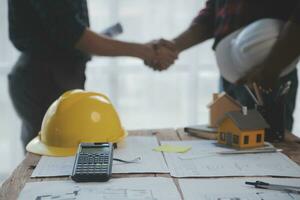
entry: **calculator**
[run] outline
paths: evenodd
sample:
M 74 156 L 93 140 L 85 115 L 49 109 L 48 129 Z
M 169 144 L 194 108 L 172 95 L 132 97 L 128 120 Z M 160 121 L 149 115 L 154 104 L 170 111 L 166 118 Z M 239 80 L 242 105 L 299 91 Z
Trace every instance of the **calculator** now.
M 75 160 L 71 177 L 73 181 L 80 182 L 104 182 L 109 180 L 111 176 L 112 171 L 113 151 L 113 143 L 81 143 L 78 148 Z

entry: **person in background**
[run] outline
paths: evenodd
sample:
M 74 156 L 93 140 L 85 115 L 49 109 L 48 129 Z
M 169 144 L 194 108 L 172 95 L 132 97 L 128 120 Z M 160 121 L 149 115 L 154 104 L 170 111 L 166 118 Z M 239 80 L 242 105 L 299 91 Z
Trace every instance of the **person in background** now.
M 127 56 L 139 58 L 149 63 L 150 62 L 157 67 L 154 69 L 164 68 L 172 64 L 177 57 L 177 53 L 175 53 L 166 48 L 155 49 L 151 43 L 143 44 L 119 41 L 97 34 L 89 29 L 89 21 L 87 4 L 86 0 L 30 0 L 26 1 L 12 0 L 8 0 L 9 12 L 9 31 L 10 39 L 13 44 L 21 53 L 19 58 L 9 75 L 9 91 L 14 107 L 22 121 L 21 137 L 24 148 L 28 142 L 38 134 L 40 130 L 43 117 L 51 103 L 67 90 L 74 89 L 84 89 L 86 63 L 91 59 L 91 55 L 106 56 Z
M 285 101 L 286 110 L 285 115 L 286 121 L 285 128 L 291 131 L 293 124 L 293 112 L 295 108 L 295 104 L 298 85 L 298 81 L 296 65 L 300 52 L 300 0 L 277 0 L 279 1 L 268 0 L 207 0 L 205 8 L 201 10 L 199 14 L 185 31 L 171 41 L 161 39 L 155 44 L 160 47 L 166 46 L 172 46 L 179 53 L 189 48 L 199 44 L 211 38 L 214 39 L 213 49 L 216 50 L 216 57 L 224 57 L 224 55 L 218 55 L 218 49 L 229 54 L 233 47 L 229 46 L 237 40 L 243 40 L 244 34 L 238 34 L 249 26 L 256 26 L 254 23 L 258 22 L 261 33 L 256 33 L 260 37 L 267 37 L 267 39 L 276 36 L 276 39 L 269 44 L 262 46 L 264 47 L 270 45 L 269 49 L 264 49 L 263 52 L 255 52 L 254 60 L 258 58 L 260 53 L 267 55 L 262 60 L 245 71 L 243 64 L 235 66 L 231 66 L 224 62 L 218 62 L 221 76 L 220 81 L 220 90 L 225 91 L 244 105 L 253 108 L 254 104 L 253 100 L 243 85 L 248 84 L 257 83 L 260 90 L 264 96 L 275 98 L 280 86 L 288 81 L 291 81 L 291 87 Z M 249 45 L 249 49 L 259 46 L 259 41 L 253 46 Z M 245 38 L 245 43 L 247 43 L 252 38 Z M 229 78 L 235 74 L 241 75 L 232 78 Z M 147 63 L 148 65 L 155 66 L 155 63 Z M 281 28 L 278 31 L 273 26 Z M 263 30 L 272 30 L 268 33 Z M 164 66 L 164 70 L 170 66 Z M 240 70 L 244 73 L 239 74 Z M 226 61 L 226 58 L 220 60 Z M 247 51 L 246 47 L 243 51 Z M 291 64 L 295 66 L 290 67 Z

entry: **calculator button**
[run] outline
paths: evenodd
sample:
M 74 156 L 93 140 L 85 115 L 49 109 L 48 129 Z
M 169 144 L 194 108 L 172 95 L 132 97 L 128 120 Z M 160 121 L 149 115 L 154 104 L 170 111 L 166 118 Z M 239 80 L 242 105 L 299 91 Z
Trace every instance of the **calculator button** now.
M 83 163 L 84 160 L 83 157 L 79 157 L 78 162 L 79 163 L 81 163 L 79 164 Z

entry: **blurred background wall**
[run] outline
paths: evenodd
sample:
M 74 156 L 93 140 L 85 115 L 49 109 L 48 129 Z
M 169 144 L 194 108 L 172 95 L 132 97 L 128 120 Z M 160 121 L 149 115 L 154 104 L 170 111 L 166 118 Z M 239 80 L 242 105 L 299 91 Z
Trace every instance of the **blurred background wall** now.
M 86 73 L 87 77 L 86 89 L 105 93 L 111 98 L 120 115 L 123 125 L 128 129 L 155 128 L 178 127 L 200 123 L 206 123 L 208 119 L 208 112 L 206 105 L 210 102 L 212 93 L 217 91 L 217 84 L 219 75 L 217 70 L 213 52 L 211 49 L 212 41 L 208 41 L 183 53 L 177 63 L 165 72 L 155 72 L 144 66 L 142 61 L 131 58 L 121 58 L 113 59 L 101 57 L 96 57 L 90 62 Z M 138 42 L 144 42 L 163 37 L 170 40 L 186 28 L 204 5 L 205 0 L 88 0 L 90 15 L 91 27 L 94 31 L 98 32 L 117 22 L 121 22 L 124 28 L 124 33 L 118 38 L 120 39 Z M 7 75 L 19 54 L 13 47 L 8 39 L 7 0 L 0 0 L 0 7 L 0 112 L 0 149 L 2 161 L 0 167 L 0 183 L 6 178 L 24 157 L 21 147 L 20 138 L 20 122 L 14 111 L 8 95 L 7 86 Z M 294 132 L 300 134 L 300 109 L 297 109 Z

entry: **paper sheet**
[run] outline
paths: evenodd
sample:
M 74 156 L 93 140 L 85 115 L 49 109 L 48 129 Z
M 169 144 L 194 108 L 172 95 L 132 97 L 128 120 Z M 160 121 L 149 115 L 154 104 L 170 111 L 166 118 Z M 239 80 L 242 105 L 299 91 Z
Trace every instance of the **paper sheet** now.
M 75 157 L 56 157 L 42 156 L 38 164 L 34 170 L 31 176 L 32 177 L 46 177 L 57 176 L 55 177 L 62 176 L 68 176 L 72 174 L 72 171 L 74 163 Z
M 97 183 L 78 183 L 71 181 L 48 181 L 27 183 L 24 188 L 20 193 L 19 200 L 48 200 L 52 199 L 59 200 L 67 200 L 65 199 L 80 200 L 94 199 L 101 200 L 164 200 L 168 199 L 177 200 L 181 199 L 176 187 L 171 178 L 153 177 L 144 177 L 142 178 L 128 178 L 112 179 L 107 182 Z
M 163 145 L 159 146 L 153 149 L 154 151 L 161 152 L 176 153 L 184 153 L 188 152 L 191 148 L 190 146 L 182 146 L 166 145 Z
M 181 189 L 183 193 L 184 199 L 193 200 L 251 200 L 300 200 L 300 195 L 270 190 L 262 189 L 258 189 L 252 186 L 246 185 L 245 182 L 248 181 L 254 182 L 258 180 L 274 184 L 278 184 L 294 186 L 300 186 L 300 179 L 296 179 L 292 178 L 288 179 L 284 178 L 223 178 L 219 179 L 179 179 L 179 184 Z
M 118 148 L 114 150 L 114 158 L 118 158 L 126 160 L 131 160 L 137 157 L 141 157 L 141 161 L 138 163 L 131 163 L 129 164 L 117 162 L 114 161 L 113 168 L 113 173 L 170 173 L 164 159 L 162 153 L 151 150 L 159 145 L 156 137 L 138 136 L 128 136 L 125 141 L 118 144 Z M 36 168 L 33 172 L 31 177 L 42 177 L 63 176 L 67 176 L 71 175 L 73 167 L 74 161 L 74 157 L 52 157 L 42 156 Z
M 228 151 L 228 148 L 217 146 L 215 145 L 215 141 L 163 141 L 162 144 L 181 145 L 192 146 L 192 150 L 184 154 L 164 153 L 171 175 L 175 177 L 212 177 L 235 176 L 277 176 L 296 177 L 300 177 L 300 167 L 286 156 L 280 152 L 272 153 L 246 154 L 238 155 L 220 155 L 213 152 L 222 151 Z M 186 160 L 180 159 L 184 156 L 195 157 L 201 155 L 201 158 Z

